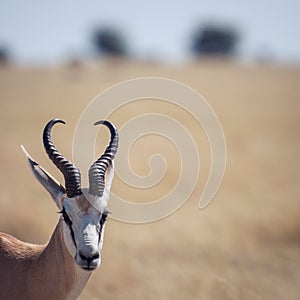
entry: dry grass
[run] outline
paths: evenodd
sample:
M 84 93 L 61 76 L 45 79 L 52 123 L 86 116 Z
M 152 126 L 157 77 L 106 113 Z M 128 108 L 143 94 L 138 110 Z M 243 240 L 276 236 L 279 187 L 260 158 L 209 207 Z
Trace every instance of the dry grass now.
M 59 179 L 62 178 L 46 158 L 41 145 L 41 131 L 46 121 L 54 117 L 60 117 L 68 121 L 68 126 L 61 126 L 55 133 L 56 144 L 70 158 L 73 133 L 76 122 L 84 108 L 93 97 L 105 88 L 119 81 L 141 76 L 156 76 L 167 77 L 181 81 L 191 86 L 206 97 L 220 118 L 226 136 L 228 151 L 228 164 L 223 184 L 214 201 L 205 210 L 197 210 L 197 201 L 207 175 L 207 170 L 201 175 L 199 184 L 190 201 L 170 217 L 155 223 L 142 225 L 130 225 L 110 220 L 106 228 L 106 240 L 104 246 L 102 267 L 93 275 L 80 299 L 300 299 L 300 261 L 300 187 L 300 157 L 299 121 L 300 113 L 300 69 L 265 66 L 248 67 L 222 63 L 205 63 L 177 68 L 123 63 L 110 65 L 101 65 L 74 70 L 65 68 L 49 70 L 38 69 L 0 68 L 0 134 L 1 140 L 0 161 L 1 165 L 0 230 L 14 235 L 23 240 L 39 243 L 47 242 L 58 218 L 54 204 L 30 174 L 19 145 L 24 143 L 31 155 Z M 114 121 L 120 125 L 130 114 L 138 114 L 140 110 L 132 108 L 114 117 Z M 204 146 L 203 159 L 209 161 L 207 143 L 202 132 L 197 143 Z M 191 127 L 191 132 L 196 133 L 191 122 L 177 112 L 172 112 Z M 145 163 L 142 154 L 135 157 L 134 163 L 137 168 Z M 120 183 L 116 182 L 113 189 L 121 188 Z M 131 191 L 125 191 L 130 198 Z

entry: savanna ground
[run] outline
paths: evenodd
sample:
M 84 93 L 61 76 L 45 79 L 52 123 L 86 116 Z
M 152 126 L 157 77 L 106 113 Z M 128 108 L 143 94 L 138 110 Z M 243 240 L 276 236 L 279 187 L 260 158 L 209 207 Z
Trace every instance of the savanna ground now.
M 67 157 L 71 157 L 73 133 L 77 121 L 82 111 L 94 96 L 113 84 L 128 79 L 144 76 L 168 77 L 189 85 L 203 95 L 211 105 L 220 119 L 226 139 L 228 152 L 226 173 L 221 187 L 212 203 L 203 210 L 198 210 L 198 200 L 207 179 L 210 160 L 208 143 L 202 130 L 186 114 L 171 108 L 148 103 L 148 107 L 131 106 L 114 115 L 111 119 L 119 126 L 142 111 L 167 112 L 175 117 L 189 129 L 200 149 L 203 166 L 200 173 L 199 182 L 189 201 L 172 215 L 160 221 L 148 224 L 135 225 L 118 222 L 110 219 L 106 227 L 102 266 L 92 276 L 80 299 L 296 299 L 300 297 L 300 157 L 300 69 L 295 67 L 249 66 L 219 62 L 201 62 L 180 67 L 174 67 L 121 62 L 117 63 L 98 63 L 80 68 L 61 67 L 52 69 L 11 67 L 0 67 L 0 135 L 1 139 L 0 156 L 0 177 L 1 183 L 0 206 L 0 230 L 11 234 L 27 242 L 46 243 L 58 219 L 57 210 L 50 198 L 36 181 L 30 172 L 19 145 L 24 144 L 31 155 L 49 171 L 61 180 L 61 176 L 45 155 L 41 141 L 41 132 L 46 122 L 52 118 L 59 117 L 67 121 L 67 126 L 58 125 L 53 132 L 53 138 L 57 146 Z M 132 167 L 142 175 L 147 173 L 147 159 L 144 155 L 157 152 L 166 153 L 169 170 L 164 180 L 153 189 L 135 192 L 116 179 L 113 186 L 114 191 L 133 201 L 151 201 L 151 197 L 169 189 L 178 175 L 176 151 L 168 150 L 170 145 L 158 139 L 153 142 L 139 141 L 131 158 Z

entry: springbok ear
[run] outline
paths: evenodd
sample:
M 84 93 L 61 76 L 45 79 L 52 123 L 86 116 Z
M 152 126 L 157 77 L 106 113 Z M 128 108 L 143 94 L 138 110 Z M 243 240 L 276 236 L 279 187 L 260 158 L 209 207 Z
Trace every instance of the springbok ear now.
M 113 181 L 114 171 L 114 161 L 112 161 L 108 168 L 107 167 L 105 178 L 105 186 L 103 194 L 104 199 L 107 201 L 109 200 L 109 196 L 112 182 Z
M 63 186 L 59 184 L 57 180 L 54 178 L 36 162 L 34 161 L 23 146 L 22 144 L 21 147 L 28 161 L 30 167 L 33 173 L 37 179 L 46 190 L 48 191 L 55 202 L 57 206 L 60 210 L 62 209 L 62 205 L 61 200 L 65 193 L 65 190 Z

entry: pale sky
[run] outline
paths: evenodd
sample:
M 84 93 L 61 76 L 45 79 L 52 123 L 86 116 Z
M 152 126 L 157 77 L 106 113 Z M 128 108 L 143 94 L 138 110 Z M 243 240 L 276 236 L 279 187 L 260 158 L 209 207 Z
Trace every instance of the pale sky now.
M 113 25 L 123 31 L 133 53 L 141 57 L 155 56 L 165 61 L 181 61 L 187 57 L 188 37 L 197 24 L 207 23 L 211 20 L 235 25 L 242 37 L 240 51 L 245 57 L 253 57 L 260 53 L 269 54 L 282 61 L 300 61 L 300 0 L 253 0 L 243 1 L 233 0 L 225 1 L 211 0 L 207 1 L 195 0 L 157 0 L 145 1 L 137 0 L 119 1 L 115 0 L 105 1 L 87 0 L 57 0 L 47 1 L 29 0 L 25 1 L 15 0 L 0 0 L 0 44 L 11 50 L 16 60 L 23 63 L 46 63 L 59 62 L 73 55 L 84 55 L 89 53 L 91 45 L 90 38 L 93 28 L 97 25 Z

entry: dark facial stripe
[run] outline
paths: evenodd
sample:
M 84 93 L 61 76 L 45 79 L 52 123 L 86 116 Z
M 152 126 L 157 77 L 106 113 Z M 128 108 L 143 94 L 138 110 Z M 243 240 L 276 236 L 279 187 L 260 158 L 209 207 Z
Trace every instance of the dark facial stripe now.
M 77 249 L 77 244 L 76 244 L 74 232 L 71 225 L 70 227 L 69 225 L 69 227 L 71 234 L 72 239 L 75 246 Z
M 61 212 L 62 213 L 64 222 L 67 224 L 70 230 L 71 236 L 74 244 L 77 249 L 77 244 L 76 244 L 74 232 L 72 228 L 72 222 L 68 215 L 67 214 L 64 207 L 63 208 Z
M 106 221 L 107 217 L 107 213 L 104 212 L 102 215 L 101 219 L 100 220 L 100 229 L 99 234 L 98 245 L 100 242 L 102 233 L 103 227 Z

